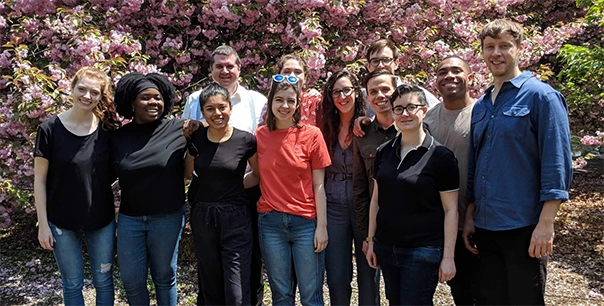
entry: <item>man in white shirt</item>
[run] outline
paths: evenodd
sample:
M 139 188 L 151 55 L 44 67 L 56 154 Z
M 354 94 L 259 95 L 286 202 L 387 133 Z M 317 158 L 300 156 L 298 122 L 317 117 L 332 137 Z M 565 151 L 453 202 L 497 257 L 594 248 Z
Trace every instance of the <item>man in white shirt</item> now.
M 215 49 L 211 55 L 210 66 L 211 74 L 213 80 L 228 90 L 231 99 L 232 109 L 229 125 L 241 130 L 253 133 L 260 122 L 262 118 L 262 110 L 265 109 L 267 100 L 265 96 L 258 92 L 246 89 L 238 83 L 241 66 L 241 61 L 236 51 L 231 46 L 222 45 Z M 201 114 L 199 99 L 201 90 L 192 93 L 187 99 L 182 116 L 185 119 L 204 120 Z

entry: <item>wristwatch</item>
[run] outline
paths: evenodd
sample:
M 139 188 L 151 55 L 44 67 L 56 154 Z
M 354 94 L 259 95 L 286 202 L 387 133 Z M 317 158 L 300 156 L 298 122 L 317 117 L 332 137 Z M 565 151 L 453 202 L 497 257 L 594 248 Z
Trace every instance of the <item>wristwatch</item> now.
M 367 242 L 373 242 L 374 241 L 374 237 L 366 237 L 364 241 Z

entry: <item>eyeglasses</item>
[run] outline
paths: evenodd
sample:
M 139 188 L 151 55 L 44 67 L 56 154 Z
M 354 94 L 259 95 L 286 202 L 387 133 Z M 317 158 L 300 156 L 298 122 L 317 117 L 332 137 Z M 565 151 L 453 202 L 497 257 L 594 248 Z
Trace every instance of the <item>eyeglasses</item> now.
M 345 87 L 340 90 L 333 90 L 332 93 L 332 97 L 334 98 L 338 98 L 343 94 L 345 98 L 346 97 L 350 96 L 354 91 L 355 88 L 353 87 Z
M 392 112 L 397 115 L 402 115 L 404 112 L 406 110 L 408 114 L 415 114 L 420 108 L 426 106 L 422 104 L 410 104 L 405 107 L 401 106 L 396 106 L 392 108 Z
M 393 58 L 386 57 L 384 58 L 375 58 L 370 60 L 369 62 L 371 66 L 376 67 L 380 65 L 381 62 L 384 65 L 389 65 L 393 62 Z
M 291 75 L 290 76 L 286 76 L 279 74 L 273 76 L 273 81 L 279 83 L 286 81 L 291 84 L 297 84 L 299 80 L 299 78 Z

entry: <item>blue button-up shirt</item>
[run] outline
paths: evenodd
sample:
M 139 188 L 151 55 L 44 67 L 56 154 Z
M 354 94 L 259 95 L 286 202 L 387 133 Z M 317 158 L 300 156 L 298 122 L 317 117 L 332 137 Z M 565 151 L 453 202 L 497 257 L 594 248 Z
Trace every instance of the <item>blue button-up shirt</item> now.
M 504 83 L 493 104 L 491 96 L 494 86 L 489 87 L 483 96 L 476 103 L 472 113 L 468 176 L 467 196 L 468 200 L 475 203 L 475 227 L 497 231 L 514 229 L 537 224 L 545 200 L 568 200 L 568 191 L 572 176 L 572 164 L 570 144 L 570 135 L 567 108 L 564 97 L 550 86 L 534 78 L 530 72 L 525 72 L 520 75 Z

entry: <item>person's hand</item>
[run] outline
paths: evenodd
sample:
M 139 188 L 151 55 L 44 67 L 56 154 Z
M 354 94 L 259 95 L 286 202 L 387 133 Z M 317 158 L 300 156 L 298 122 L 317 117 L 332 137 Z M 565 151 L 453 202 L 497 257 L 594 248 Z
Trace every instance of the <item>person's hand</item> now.
M 362 251 L 366 257 L 367 254 L 368 247 L 368 243 L 367 241 L 363 241 L 362 246 Z
M 361 116 L 356 119 L 355 120 L 353 126 L 353 134 L 358 137 L 364 137 L 365 133 L 363 131 L 361 127 L 361 125 L 365 126 L 370 124 L 372 121 L 370 117 L 365 116 Z
M 39 242 L 42 247 L 43 248 L 47 250 L 53 250 L 54 242 L 52 232 L 48 224 L 40 224 L 39 227 L 38 234 L 38 238 Z
M 475 230 L 474 224 L 472 219 L 466 219 L 462 233 L 462 238 L 463 238 L 466 249 L 474 254 L 478 254 L 478 250 L 476 246 L 473 238 Z
M 368 245 L 366 255 L 366 259 L 368 263 L 369 266 L 374 269 L 376 269 L 380 266 L 378 266 L 377 257 L 373 250 L 373 245 L 374 245 L 373 241 L 369 242 L 368 241 Z
M 206 125 L 204 122 L 195 120 L 188 119 L 184 121 L 182 135 L 185 137 L 189 137 L 190 135 L 201 127 Z
M 318 226 L 315 230 L 314 241 L 315 253 L 319 253 L 323 251 L 327 246 L 328 242 L 328 237 L 327 228 L 324 226 Z
M 456 273 L 456 269 L 454 261 L 452 258 L 443 258 L 440 264 L 439 271 L 439 282 L 443 283 L 450 280 L 454 277 Z
M 532 235 L 528 252 L 530 257 L 536 258 L 540 258 L 552 254 L 553 248 L 554 230 L 554 226 L 553 222 L 539 222 L 534 230 Z

